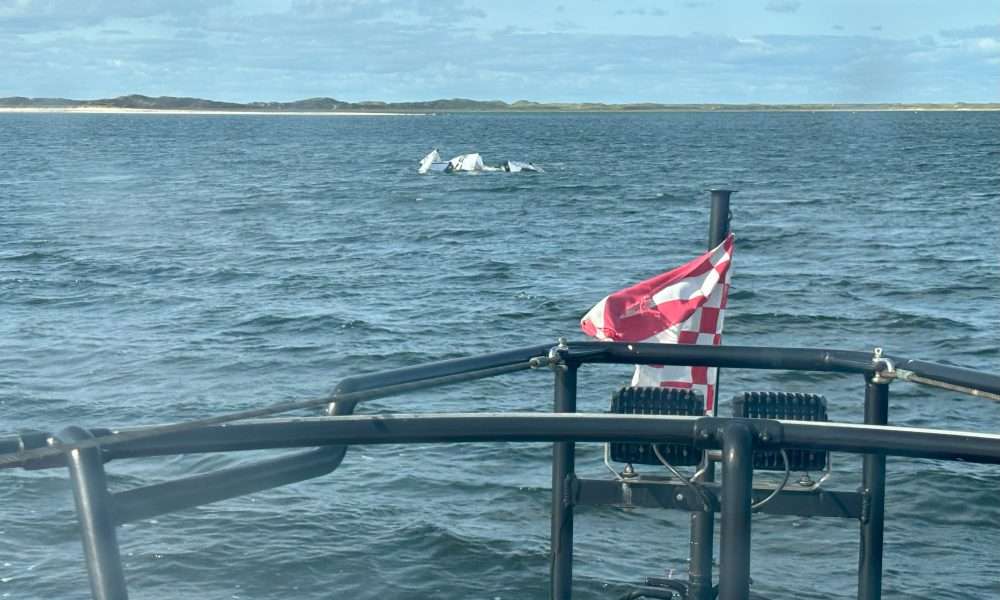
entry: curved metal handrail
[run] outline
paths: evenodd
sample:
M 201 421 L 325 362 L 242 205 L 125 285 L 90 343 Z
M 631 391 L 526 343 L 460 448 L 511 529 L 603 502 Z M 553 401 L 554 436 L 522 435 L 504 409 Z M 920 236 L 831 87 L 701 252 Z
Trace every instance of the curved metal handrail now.
M 772 419 L 629 414 L 506 412 L 502 413 L 445 413 L 387 414 L 262 420 L 254 422 L 208 427 L 179 434 L 170 440 L 133 440 L 116 445 L 112 451 L 114 458 L 134 458 L 205 452 L 221 452 L 300 447 L 381 444 L 520 442 L 594 442 L 687 443 L 706 448 L 719 448 L 720 430 L 731 422 L 748 423 L 756 433 L 755 447 L 768 450 L 791 448 L 865 454 L 877 454 L 981 463 L 1000 464 L 1000 434 L 880 425 Z
M 832 349 L 651 344 L 612 342 L 570 342 L 558 347 L 558 359 L 578 365 L 590 363 L 653 364 L 688 365 L 734 368 L 819 371 L 863 374 L 888 371 L 893 365 L 895 371 L 964 388 L 984 392 L 988 395 L 1000 395 L 1000 376 L 963 368 L 892 356 L 877 358 L 870 353 Z M 379 397 L 385 397 L 417 389 L 491 376 L 501 372 L 526 370 L 541 363 L 532 361 L 554 349 L 548 345 L 536 345 L 472 357 L 439 361 L 404 368 L 344 378 L 329 397 L 300 403 L 283 403 L 274 409 L 276 413 L 311 405 L 340 404 L 340 414 L 349 414 L 356 403 Z M 61 444 L 41 448 L 39 441 L 51 439 L 48 434 L 32 434 L 0 438 L 0 469 L 34 464 L 38 467 L 57 466 L 64 464 L 60 457 L 71 445 Z M 179 433 L 187 429 L 240 420 L 244 415 L 261 416 L 269 412 L 266 408 L 158 428 L 123 429 L 71 447 L 91 447 L 99 445 L 106 450 L 137 434 L 148 436 Z M 26 439 L 36 440 L 33 447 Z
M 821 510 L 831 516 L 868 515 L 862 518 L 862 560 L 859 566 L 859 596 L 872 599 L 880 588 L 885 456 L 892 455 L 1000 464 L 1000 435 L 885 426 L 889 383 L 900 378 L 987 397 L 1000 395 L 1000 377 L 971 370 L 873 353 L 826 349 L 638 344 L 603 342 L 560 343 L 555 346 L 533 346 L 342 379 L 331 396 L 317 400 L 290 402 L 185 423 L 110 431 L 73 429 L 57 436 L 35 432 L 0 439 L 0 467 L 48 468 L 67 465 L 74 480 L 94 598 L 125 597 L 125 585 L 119 569 L 100 557 L 116 549 L 114 525 L 323 475 L 339 467 L 350 444 L 489 442 L 554 442 L 553 470 L 552 597 L 569 598 L 572 560 L 572 506 L 579 493 L 601 491 L 574 477 L 573 442 L 686 443 L 704 449 L 722 448 L 724 486 L 731 491 L 711 506 L 723 512 L 719 598 L 738 598 L 749 589 L 749 524 L 752 495 L 752 451 L 796 448 L 864 454 L 863 492 L 830 497 L 834 503 L 845 500 L 841 511 Z M 665 364 L 737 368 L 821 371 L 863 374 L 866 384 L 865 425 L 756 419 L 575 413 L 576 371 L 587 363 Z M 555 413 L 491 413 L 399 415 L 352 415 L 357 402 L 545 366 L 555 371 Z M 201 452 L 223 452 L 298 447 L 312 450 L 111 494 L 105 487 L 102 462 L 113 459 Z M 325 403 L 331 416 L 257 420 L 246 420 Z M 706 591 L 696 579 L 692 568 L 691 592 L 701 598 Z M 675 507 L 684 508 L 686 501 L 680 493 Z M 104 521 L 87 520 L 104 513 Z

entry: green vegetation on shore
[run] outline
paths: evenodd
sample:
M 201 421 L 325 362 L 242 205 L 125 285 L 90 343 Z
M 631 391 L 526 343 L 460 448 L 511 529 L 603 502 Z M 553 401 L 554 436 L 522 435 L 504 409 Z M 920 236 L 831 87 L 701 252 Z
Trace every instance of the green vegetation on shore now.
M 542 103 L 523 100 L 511 103 L 500 101 L 483 101 L 464 99 L 448 99 L 414 102 L 388 102 L 368 101 L 352 103 L 326 97 L 287 102 L 265 102 L 235 103 L 183 97 L 151 97 L 140 95 L 129 95 L 107 99 L 85 100 L 15 97 L 0 98 L 0 108 L 75 109 L 95 108 L 122 109 L 262 112 L 389 112 L 412 113 L 445 112 L 678 112 L 703 111 L 707 112 L 744 111 L 943 110 L 1000 110 L 1000 103 L 958 103 L 936 104 L 919 103 L 833 104 L 674 104 L 640 103 L 611 104 L 599 103 Z

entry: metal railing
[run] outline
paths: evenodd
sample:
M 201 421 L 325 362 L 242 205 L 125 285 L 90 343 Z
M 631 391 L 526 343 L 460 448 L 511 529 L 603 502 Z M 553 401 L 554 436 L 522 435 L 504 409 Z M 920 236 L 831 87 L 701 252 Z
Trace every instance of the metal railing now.
M 718 583 L 714 589 L 710 564 L 706 571 L 692 572 L 682 591 L 686 598 L 747 598 L 749 593 L 751 506 L 763 492 L 753 489 L 753 450 L 794 448 L 863 454 L 862 485 L 858 492 L 780 492 L 761 512 L 858 519 L 860 531 L 858 598 L 880 598 L 886 455 L 1000 464 L 1000 435 L 887 427 L 889 384 L 898 378 L 966 389 L 990 398 L 1000 394 L 1000 377 L 954 367 L 867 353 L 823 349 L 566 342 L 553 346 L 536 346 L 344 379 L 330 398 L 329 416 L 140 428 L 117 430 L 68 428 L 56 434 L 32 432 L 0 439 L 0 468 L 68 468 L 72 481 L 93 597 L 99 600 L 127 598 L 115 527 L 128 522 L 330 473 L 342 462 L 349 445 L 475 442 L 554 442 L 552 480 L 551 597 L 571 598 L 574 507 L 581 505 L 622 504 L 621 482 L 579 479 L 575 473 L 575 442 L 687 443 L 703 450 L 721 450 L 721 482 L 697 482 L 697 494 L 684 484 L 629 483 L 628 498 L 633 505 L 679 509 L 703 516 L 721 514 Z M 721 417 L 576 414 L 577 372 L 584 365 L 597 363 L 694 365 L 714 367 L 820 371 L 860 374 L 865 384 L 865 425 Z M 511 372 L 550 367 L 554 373 L 554 412 L 396 415 L 352 415 L 355 406 L 366 400 Z M 109 460 L 181 454 L 307 447 L 314 449 L 252 464 L 113 493 L 108 490 L 103 464 Z M 661 588 L 645 590 L 664 598 L 671 591 Z M 692 545 L 692 555 L 706 550 Z

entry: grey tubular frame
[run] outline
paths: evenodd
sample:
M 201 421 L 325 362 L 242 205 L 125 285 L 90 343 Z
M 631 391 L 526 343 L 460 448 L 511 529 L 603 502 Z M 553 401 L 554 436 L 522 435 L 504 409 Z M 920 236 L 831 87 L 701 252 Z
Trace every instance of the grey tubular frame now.
M 878 376 L 885 367 L 867 353 L 819 349 L 680 346 L 585 342 L 525 348 L 344 379 L 331 398 L 332 416 L 262 420 L 196 427 L 155 436 L 155 427 L 121 430 L 68 428 L 57 436 L 36 432 L 0 439 L 0 452 L 27 458 L 2 465 L 29 468 L 68 467 L 72 478 L 93 597 L 100 600 L 127 598 L 115 532 L 115 525 L 325 474 L 339 466 L 349 445 L 475 442 L 553 442 L 551 589 L 552 598 L 572 597 L 573 508 L 579 504 L 611 504 L 616 500 L 598 481 L 579 480 L 574 473 L 575 442 L 622 442 L 691 443 L 704 450 L 722 450 L 722 483 L 706 482 L 702 489 L 714 500 L 708 512 L 696 498 L 665 496 L 658 489 L 637 487 L 643 502 L 700 515 L 721 514 L 719 598 L 746 598 L 749 593 L 750 538 L 750 499 L 754 497 L 751 455 L 754 449 L 802 448 L 863 454 L 863 484 L 860 493 L 828 492 L 800 497 L 782 492 L 763 512 L 857 518 L 860 522 L 859 598 L 874 599 L 881 596 L 882 535 L 884 524 L 885 455 L 1000 464 L 1000 435 L 888 427 L 888 383 Z M 865 382 L 865 425 L 727 418 L 576 414 L 577 370 L 588 363 L 636 363 L 687 364 L 733 368 L 803 370 L 860 374 Z M 367 398 L 386 397 L 386 388 L 403 384 L 444 384 L 544 366 L 554 369 L 554 413 L 526 413 L 353 416 L 354 406 Z M 195 453 L 310 447 L 314 449 L 250 465 L 115 493 L 107 489 L 103 462 L 130 458 Z M 1000 377 L 953 367 L 887 357 L 921 376 L 1000 394 Z M 29 453 L 44 442 L 59 445 L 60 454 L 39 459 Z M 112 441 L 119 432 L 151 435 Z M 87 445 L 94 435 L 109 442 Z

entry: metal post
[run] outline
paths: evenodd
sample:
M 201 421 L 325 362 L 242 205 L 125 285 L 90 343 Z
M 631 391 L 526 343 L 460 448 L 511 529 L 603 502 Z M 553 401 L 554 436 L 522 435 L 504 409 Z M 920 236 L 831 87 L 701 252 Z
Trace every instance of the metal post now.
M 730 231 L 730 199 L 731 195 L 736 190 L 720 189 L 710 189 L 711 199 L 711 208 L 708 240 L 710 249 L 715 247 L 724 241 Z
M 715 516 L 713 511 L 692 512 L 691 520 L 689 578 L 689 597 L 693 600 L 709 600 L 712 596 L 712 576 Z M 734 190 L 714 189 L 711 192 L 711 208 L 708 241 L 710 251 L 724 241 L 730 230 L 730 197 Z M 715 467 L 704 453 L 700 467 L 703 474 L 699 481 L 710 482 L 715 480 Z M 719 370 L 717 370 L 712 415 L 718 415 Z
M 863 508 L 860 529 L 859 574 L 858 600 L 881 600 L 881 591 L 885 512 L 886 456 L 869 454 L 863 456 L 863 478 L 862 482 Z M 868 424 L 884 425 L 888 423 L 888 383 L 878 382 L 873 373 L 868 373 L 866 377 L 865 409 L 864 422 Z
M 573 521 L 573 509 L 571 493 L 575 467 L 575 444 L 571 442 L 555 442 L 553 446 L 550 578 L 550 599 L 555 600 L 569 600 L 572 595 Z M 577 378 L 578 365 L 574 363 L 555 364 L 556 374 L 555 379 L 554 412 L 566 412 L 571 413 L 576 411 Z
M 711 600 L 713 591 L 712 587 L 715 514 L 711 512 L 691 512 L 690 558 L 688 579 L 689 583 L 688 597 L 692 600 Z M 714 464 L 710 464 L 700 481 L 715 481 Z
M 709 226 L 708 249 L 712 250 L 724 241 L 729 234 L 731 229 L 730 197 L 736 190 L 720 189 L 710 190 L 711 196 L 710 222 Z M 718 416 L 719 380 L 720 369 L 716 369 L 716 373 L 712 411 L 713 416 Z
M 124 578 L 108 489 L 100 449 L 95 447 L 72 449 L 67 454 L 67 462 L 71 478 L 85 556 L 94 600 L 127 600 L 127 591 Z M 92 438 L 88 431 L 78 427 L 68 427 L 56 436 L 60 442 L 70 444 Z
M 722 486 L 720 544 L 719 600 L 746 600 L 749 596 L 750 574 L 750 546 L 753 463 L 752 459 L 753 443 L 749 426 L 743 423 L 736 422 L 725 426 L 722 443 Z

